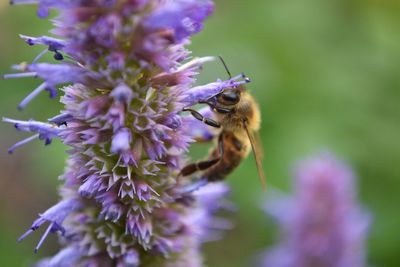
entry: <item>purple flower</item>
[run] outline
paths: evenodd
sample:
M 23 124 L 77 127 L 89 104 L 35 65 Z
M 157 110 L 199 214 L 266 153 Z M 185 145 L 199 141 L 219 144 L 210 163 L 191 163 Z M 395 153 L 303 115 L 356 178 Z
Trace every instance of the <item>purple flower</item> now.
M 179 41 L 202 29 L 202 21 L 212 13 L 213 9 L 213 4 L 210 0 L 203 1 L 181 0 L 177 0 L 175 1 L 165 1 L 158 7 L 154 11 L 154 12 L 145 19 L 144 24 L 148 29 L 156 31 L 162 29 L 172 29 L 175 39 Z
M 30 229 L 25 233 L 18 239 L 19 243 L 21 241 L 31 233 L 39 228 L 43 224 L 46 222 L 49 222 L 49 225 L 46 230 L 35 249 L 35 253 L 36 253 L 49 233 L 58 231 L 64 234 L 66 229 L 62 226 L 63 222 L 68 215 L 72 212 L 77 210 L 81 207 L 81 203 L 76 199 L 65 199 L 60 202 L 54 206 L 48 209 L 47 211 L 40 215 L 38 219 L 34 221 Z
M 75 266 L 79 260 L 80 257 L 82 256 L 80 252 L 77 248 L 71 247 L 66 247 L 60 251 L 55 255 L 52 258 L 44 259 L 40 261 L 32 267 L 55 267 L 53 266 L 62 267 L 66 267 Z
M 354 188 L 354 177 L 352 171 L 343 163 L 336 159 L 330 153 L 322 153 L 312 158 L 301 162 L 297 165 L 294 186 L 294 197 L 285 196 L 281 193 L 276 193 L 276 196 L 268 200 L 265 205 L 266 211 L 280 222 L 284 235 L 280 244 L 266 252 L 263 258 L 261 266 L 290 267 L 307 267 L 311 266 L 320 267 L 361 267 L 366 266 L 364 244 L 370 217 L 356 203 L 356 196 Z
M 12 154 L 15 149 L 33 140 L 39 138 L 37 139 L 45 140 L 45 145 L 51 144 L 52 138 L 57 138 L 61 131 L 61 129 L 50 124 L 45 123 L 32 120 L 27 121 L 23 121 L 15 120 L 7 118 L 3 118 L 4 122 L 12 123 L 17 130 L 27 132 L 35 132 L 38 133 L 21 141 L 15 144 L 8 149 L 8 153 Z
M 43 36 L 39 37 L 21 36 L 29 45 L 43 45 L 45 49 L 29 64 L 21 64 L 13 67 L 21 73 L 4 75 L 5 78 L 34 77 L 44 81 L 19 104 L 22 109 L 41 92 L 47 89 L 54 97 L 59 87 L 64 94 L 61 98 L 64 107 L 61 113 L 49 119 L 47 123 L 32 120 L 23 121 L 4 118 L 4 122 L 13 123 L 18 130 L 35 134 L 11 147 L 10 151 L 37 138 L 45 140 L 46 145 L 54 138 L 58 138 L 70 148 L 67 168 L 61 178 L 65 183 L 60 191 L 61 201 L 38 217 L 30 229 L 20 239 L 24 238 L 45 223 L 50 223 L 35 251 L 41 246 L 48 232 L 61 232 L 63 248 L 54 257 L 38 262 L 36 266 L 171 266 L 194 267 L 202 265 L 199 247 L 203 241 L 219 238 L 219 230 L 230 228 L 230 223 L 221 218 L 214 218 L 214 213 L 221 208 L 230 208 L 222 199 L 228 191 L 224 185 L 208 185 L 198 191 L 182 195 L 181 186 L 189 183 L 188 178 L 181 178 L 179 182 L 177 177 L 185 161 L 185 154 L 193 141 L 211 141 L 216 133 L 193 117 L 181 113 L 182 108 L 192 105 L 213 95 L 226 88 L 248 82 L 242 74 L 224 82 L 219 80 L 213 83 L 192 88 L 196 76 L 202 65 L 213 57 L 189 58 L 190 52 L 185 47 L 191 35 L 201 30 L 204 20 L 213 11 L 213 3 L 207 0 L 135 0 L 131 1 L 115 0 L 86 1 L 14 0 L 12 4 L 38 4 L 39 17 L 46 17 L 50 9 L 56 9 L 58 13 L 53 32 L 57 37 Z M 56 63 L 40 63 L 43 53 L 53 52 Z M 210 110 L 201 110 L 206 116 L 210 115 Z

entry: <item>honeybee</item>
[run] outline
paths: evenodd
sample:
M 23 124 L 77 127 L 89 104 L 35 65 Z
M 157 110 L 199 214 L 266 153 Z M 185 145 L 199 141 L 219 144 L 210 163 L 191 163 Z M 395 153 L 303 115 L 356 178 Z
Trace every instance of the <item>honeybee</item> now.
M 253 152 L 259 176 L 264 191 L 266 187 L 265 177 L 261 161 L 262 153 L 259 141 L 258 131 L 260 127 L 260 111 L 258 105 L 252 96 L 246 90 L 245 86 L 241 85 L 224 89 L 218 93 L 203 101 L 198 104 L 206 104 L 210 107 L 214 114 L 214 118 L 207 118 L 195 110 L 189 107 L 181 111 L 190 112 L 193 117 L 203 122 L 212 127 L 221 128 L 218 138 L 218 145 L 212 149 L 207 160 L 196 162 L 185 166 L 180 173 L 181 176 L 188 176 L 198 171 L 203 171 L 201 178 L 196 185 L 186 191 L 192 191 L 209 182 L 222 180 L 236 168 L 242 160 L 246 158 L 252 149 Z M 229 76 L 231 75 L 223 59 L 220 58 Z M 245 75 L 246 81 L 250 81 Z

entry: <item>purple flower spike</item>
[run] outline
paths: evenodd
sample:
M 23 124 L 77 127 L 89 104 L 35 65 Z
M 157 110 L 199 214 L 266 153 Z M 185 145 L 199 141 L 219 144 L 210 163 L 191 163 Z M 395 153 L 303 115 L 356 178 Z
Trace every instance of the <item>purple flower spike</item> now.
M 307 267 L 311 266 L 322 267 L 362 267 L 366 266 L 364 247 L 366 233 L 371 217 L 363 211 L 356 203 L 354 187 L 354 177 L 352 171 L 344 164 L 336 159 L 330 153 L 321 153 L 315 157 L 304 161 L 298 164 L 294 181 L 295 192 L 293 197 L 287 197 L 282 194 L 278 194 L 266 202 L 266 211 L 277 219 L 281 224 L 285 234 L 280 244 L 266 252 L 263 258 L 261 266 L 292 267 Z
M 202 267 L 200 247 L 203 242 L 219 239 L 222 232 L 233 227 L 228 220 L 214 216 L 219 209 L 232 209 L 232 205 L 223 200 L 229 190 L 224 184 L 209 184 L 203 180 L 192 183 L 192 177 L 177 177 L 186 163 L 186 155 L 191 143 L 211 141 L 218 132 L 183 112 L 183 108 L 197 103 L 228 88 L 242 85 L 249 80 L 242 74 L 225 81 L 219 80 L 211 84 L 192 87 L 203 64 L 214 59 L 213 57 L 192 57 L 185 45 L 189 44 L 191 35 L 201 30 L 205 19 L 213 12 L 213 3 L 208 0 L 99 0 L 93 1 L 71 0 L 13 0 L 11 4 L 37 4 L 39 17 L 46 17 L 53 8 L 59 14 L 54 20 L 53 37 L 46 36 L 34 37 L 20 35 L 30 45 L 41 45 L 45 48 L 31 63 L 15 65 L 14 69 L 20 73 L 4 75 L 4 78 L 36 78 L 42 81 L 18 106 L 23 108 L 46 89 L 53 98 L 61 91 L 62 111 L 45 122 L 16 120 L 4 117 L 3 121 L 13 124 L 17 130 L 34 134 L 10 147 L 9 152 L 35 139 L 42 139 L 47 145 L 57 136 L 68 148 L 68 164 L 61 179 L 64 183 L 60 191 L 60 202 L 39 216 L 19 241 L 43 225 L 47 226 L 34 251 L 41 247 L 49 233 L 62 234 L 62 247 L 56 255 L 38 262 L 35 267 L 86 266 L 119 267 L 157 266 Z M 48 63 L 41 62 L 43 54 L 53 52 L 55 59 Z M 207 117 L 213 117 L 213 112 L 207 107 L 199 111 Z

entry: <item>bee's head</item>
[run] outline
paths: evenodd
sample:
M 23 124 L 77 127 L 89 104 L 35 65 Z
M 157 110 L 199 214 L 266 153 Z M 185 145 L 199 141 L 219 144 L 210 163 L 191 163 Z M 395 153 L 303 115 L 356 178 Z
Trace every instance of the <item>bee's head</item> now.
M 237 86 L 239 87 L 235 87 L 226 89 L 220 93 L 215 97 L 218 99 L 216 99 L 219 104 L 226 106 L 232 106 L 237 104 L 238 103 L 239 103 L 241 96 L 241 94 L 244 89 L 242 86 Z
M 216 102 L 222 105 L 227 106 L 231 106 L 235 105 L 240 102 L 241 93 L 245 91 L 245 87 L 243 85 L 240 85 L 225 89 L 216 95 L 215 96 Z M 232 78 L 231 74 L 226 64 L 221 56 L 218 57 L 221 61 L 227 73 L 228 73 L 229 79 L 233 79 Z M 250 82 L 250 79 L 243 74 L 242 72 L 241 77 L 244 78 L 245 82 Z

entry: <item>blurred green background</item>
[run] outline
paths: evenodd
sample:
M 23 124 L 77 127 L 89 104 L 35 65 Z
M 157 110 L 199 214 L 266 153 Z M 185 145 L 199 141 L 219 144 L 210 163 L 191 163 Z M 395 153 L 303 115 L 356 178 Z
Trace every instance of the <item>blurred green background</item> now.
M 217 0 L 215 14 L 208 20 L 202 33 L 194 37 L 192 48 L 194 56 L 223 55 L 232 73 L 244 72 L 254 80 L 248 87 L 259 102 L 263 117 L 261 133 L 265 153 L 264 164 L 269 185 L 289 192 L 291 183 L 290 168 L 295 160 L 325 148 L 330 148 L 353 166 L 359 177 L 359 201 L 373 213 L 374 220 L 368 239 L 368 261 L 373 266 L 400 267 L 400 190 L 399 186 L 400 178 L 400 4 L 399 0 L 255 0 L 249 1 Z M 37 255 L 33 254 L 33 248 L 39 238 L 39 233 L 32 235 L 19 245 L 16 240 L 30 225 L 37 215 L 57 201 L 56 187 L 59 183 L 57 177 L 63 170 L 66 148 L 58 141 L 47 147 L 38 142 L 34 142 L 18 150 L 11 156 L 6 154 L 7 147 L 26 136 L 7 124 L 2 123 L 0 139 L 0 266 L 23 266 L 57 250 L 56 238 L 51 235 Z M 205 245 L 206 264 L 211 267 L 225 267 L 253 266 L 254 255 L 272 244 L 277 236 L 277 225 L 260 210 L 263 193 L 259 184 L 253 159 L 249 157 L 227 180 L 232 186 L 232 199 L 240 210 L 231 216 L 237 226 L 220 242 Z M 0 73 L 9 73 L 11 64 L 32 60 L 41 48 L 27 47 L 16 34 L 39 35 L 46 34 L 51 24 L 35 17 L 36 8 L 32 6 L 9 7 L 3 0 L 0 4 L 0 50 L 1 56 Z M 58 113 L 62 106 L 43 93 L 22 112 L 16 111 L 16 104 L 40 82 L 33 79 L 1 80 L 0 115 L 21 119 L 33 118 L 43 120 Z M 206 65 L 200 79 L 203 83 L 227 76 L 219 61 Z M 195 145 L 192 152 L 194 158 L 203 157 L 209 149 L 203 145 Z

